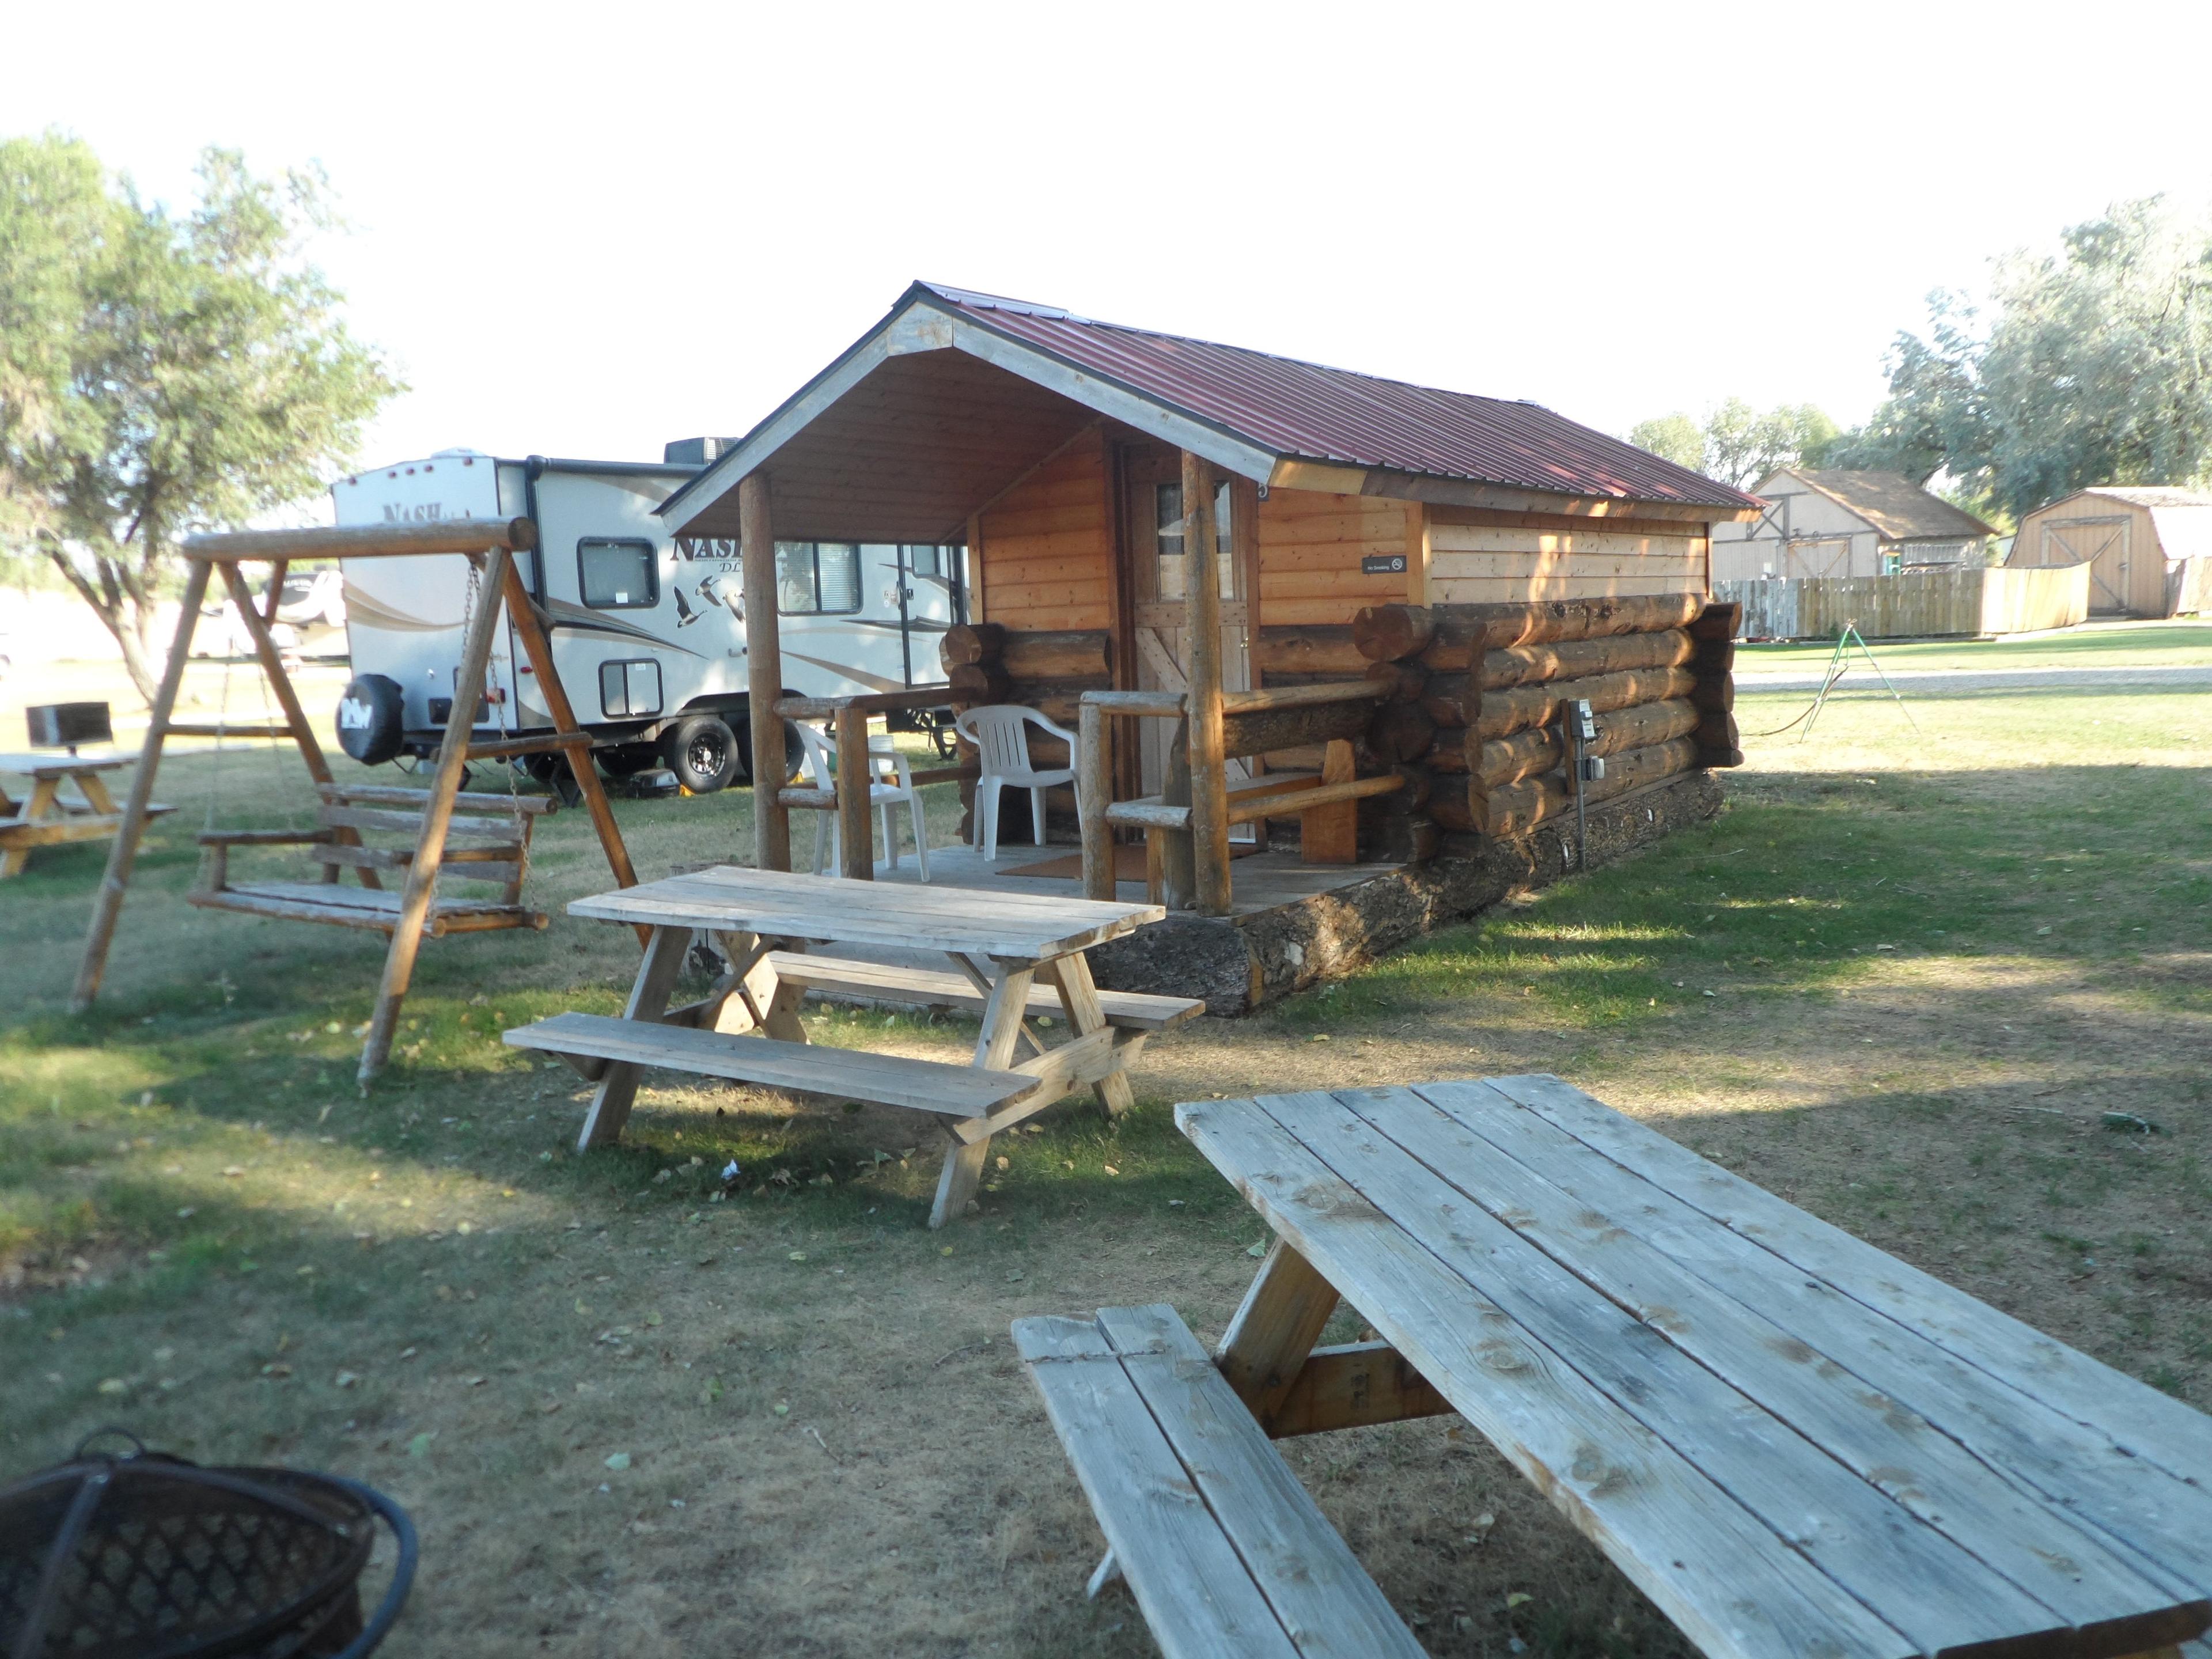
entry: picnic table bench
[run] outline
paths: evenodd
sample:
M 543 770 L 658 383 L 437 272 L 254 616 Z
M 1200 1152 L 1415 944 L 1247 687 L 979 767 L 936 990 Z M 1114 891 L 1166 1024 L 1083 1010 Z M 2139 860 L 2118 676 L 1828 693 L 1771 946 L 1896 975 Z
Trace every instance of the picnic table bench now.
M 1118 1570 L 1169 1656 L 1418 1653 L 1377 1619 L 1378 1594 L 1266 1442 L 1272 1437 L 1455 1411 L 1487 1437 L 1704 1651 L 1717 1659 L 2171 1655 L 2212 1625 L 2212 1420 L 1766 1193 L 1551 1076 L 1531 1076 L 1184 1103 L 1177 1124 L 1273 1228 L 1278 1239 L 1210 1362 L 1170 1309 L 1103 1310 L 1095 1321 L 1019 1320 L 1014 1334 L 1113 1552 L 1093 1583 Z M 1340 1298 L 1380 1334 L 1379 1342 L 1316 1346 Z
M 0 774 L 27 778 L 32 785 L 27 797 L 19 803 L 0 786 L 0 880 L 21 873 L 33 848 L 112 838 L 122 821 L 122 812 L 108 792 L 101 775 L 132 766 L 135 757 L 0 753 Z M 149 816 L 165 814 L 175 810 L 167 805 L 149 804 Z M 75 786 L 76 799 L 61 793 L 64 782 Z
M 599 1085 L 579 1139 L 580 1151 L 617 1139 L 648 1066 L 921 1111 L 939 1116 L 952 1138 L 929 1221 L 933 1228 L 963 1212 L 978 1185 L 991 1138 L 1087 1085 L 1110 1116 L 1134 1103 L 1126 1069 L 1149 1037 L 1204 1011 L 1197 1000 L 1099 991 L 1083 952 L 1164 914 L 1156 906 L 870 883 L 720 866 L 579 900 L 569 914 L 650 928 L 650 937 L 628 1006 L 620 1018 L 569 1012 L 505 1032 L 507 1044 L 555 1054 Z M 981 1013 L 983 1025 L 969 1065 L 811 1045 L 796 1012 L 808 991 L 956 1007 Z M 841 943 L 944 952 L 957 973 L 811 954 L 809 945 Z M 674 1008 L 669 1003 L 696 935 L 709 939 L 724 968 L 707 998 Z M 1068 1040 L 1048 1046 L 1029 1021 L 1042 1012 L 1066 1018 Z

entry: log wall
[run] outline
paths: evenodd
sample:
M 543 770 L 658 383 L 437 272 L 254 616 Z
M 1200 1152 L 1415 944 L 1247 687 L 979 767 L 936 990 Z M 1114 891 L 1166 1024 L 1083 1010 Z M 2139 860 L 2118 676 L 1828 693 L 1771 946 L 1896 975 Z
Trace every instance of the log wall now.
M 1570 599 L 1625 595 L 1703 592 L 1707 586 L 1709 545 L 1706 525 L 1676 521 L 1578 518 L 1534 513 L 1506 513 L 1437 505 L 1428 508 L 1427 603 L 1444 605 Z
M 1391 812 L 1424 815 L 1447 831 L 1493 837 L 1523 836 L 1541 822 L 1573 809 L 1574 791 L 1557 724 L 1567 703 L 1586 699 L 1597 716 L 1598 737 L 1583 753 L 1606 758 L 1606 776 L 1584 784 L 1584 803 L 1594 805 L 1691 770 L 1741 763 L 1733 716 L 1732 659 L 1739 611 L 1690 592 L 1527 604 L 1370 607 L 1353 619 L 1351 643 L 1372 664 L 1370 677 L 1391 690 L 1368 730 L 1367 744 L 1378 759 L 1408 775 L 1408 788 L 1368 810 L 1371 825 L 1388 842 Z
M 1115 582 L 1109 460 L 1103 435 L 1091 429 L 979 515 L 973 533 L 980 537 L 980 547 L 971 549 L 970 575 L 974 593 L 973 614 L 1012 630 L 1108 629 L 1112 624 Z
M 1364 574 L 1363 558 L 1407 555 L 1410 517 L 1417 525 L 1421 506 L 1386 498 L 1278 489 L 1257 502 L 1258 616 L 1259 627 L 1341 623 L 1362 606 L 1406 601 L 1409 596 L 1407 573 Z

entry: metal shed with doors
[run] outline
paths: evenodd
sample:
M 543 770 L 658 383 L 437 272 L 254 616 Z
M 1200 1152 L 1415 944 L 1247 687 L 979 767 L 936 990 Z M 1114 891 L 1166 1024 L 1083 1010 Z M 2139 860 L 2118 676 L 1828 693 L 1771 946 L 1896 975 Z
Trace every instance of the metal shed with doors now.
M 1923 569 L 1983 565 L 1992 526 L 1894 472 L 1784 468 L 1761 480 L 1754 492 L 1767 506 L 1754 520 L 1715 526 L 1711 575 L 1714 582 L 1813 577 L 1871 577 Z
M 2089 608 L 2092 613 L 2156 617 L 2212 610 L 2212 493 L 2172 486 L 2108 485 L 2083 489 L 2036 509 L 2022 518 L 2008 563 L 2014 567 L 2044 567 L 2088 563 L 2091 574 Z

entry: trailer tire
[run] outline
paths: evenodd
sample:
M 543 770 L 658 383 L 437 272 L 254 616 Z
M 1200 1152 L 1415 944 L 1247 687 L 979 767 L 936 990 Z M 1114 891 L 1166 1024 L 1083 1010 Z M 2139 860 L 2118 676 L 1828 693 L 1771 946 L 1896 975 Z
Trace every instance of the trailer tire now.
M 804 757 L 803 745 L 793 723 L 787 720 L 782 722 L 784 745 L 784 779 L 789 779 L 799 774 Z M 735 726 L 743 769 L 749 784 L 757 783 L 752 760 L 751 733 L 749 720 Z
M 343 693 L 335 717 L 336 734 L 342 751 L 362 765 L 374 766 L 390 762 L 400 755 L 405 737 L 402 688 L 390 678 L 378 673 L 356 676 Z
M 661 739 L 661 757 L 684 789 L 694 795 L 719 792 L 734 778 L 740 762 L 738 736 L 722 719 L 710 713 L 684 716 L 666 730 Z

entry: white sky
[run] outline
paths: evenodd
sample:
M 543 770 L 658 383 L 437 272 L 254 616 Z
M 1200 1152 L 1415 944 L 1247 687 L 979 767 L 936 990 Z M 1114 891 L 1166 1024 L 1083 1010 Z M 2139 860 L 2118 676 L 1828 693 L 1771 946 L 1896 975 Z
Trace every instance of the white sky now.
M 1881 396 L 1882 353 L 1937 285 L 1980 288 L 1990 258 L 2137 194 L 2212 198 L 2212 141 L 2203 87 L 2212 16 L 2206 4 L 1863 4 L 858 6 L 181 5 L 9 6 L 0 131 L 71 131 L 154 194 L 183 201 L 201 145 L 240 146 L 258 170 L 320 161 L 352 226 L 319 246 L 360 335 L 386 349 L 411 386 L 372 429 L 364 464 L 464 444 L 497 453 L 656 459 L 665 438 L 744 431 L 875 322 L 916 276 L 1462 391 L 1532 398 L 1607 430 L 1736 393 L 1759 404 L 1812 399 L 1849 424 Z

